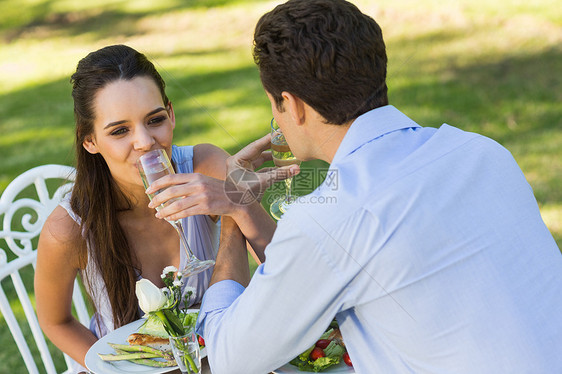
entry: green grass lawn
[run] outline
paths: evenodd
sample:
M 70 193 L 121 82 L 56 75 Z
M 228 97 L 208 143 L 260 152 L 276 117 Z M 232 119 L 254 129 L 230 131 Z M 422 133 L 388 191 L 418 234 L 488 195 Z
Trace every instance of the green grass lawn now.
M 73 118 L 69 79 L 78 61 L 89 52 L 109 44 L 125 43 L 143 52 L 155 62 L 168 84 L 168 95 L 173 102 L 177 117 L 176 144 L 215 143 L 232 153 L 268 131 L 271 111 L 250 54 L 253 28 L 259 16 L 279 2 L 254 0 L 160 0 L 83 0 L 79 2 L 60 0 L 5 0 L 0 3 L 0 186 L 0 192 L 18 175 L 29 168 L 46 163 L 73 164 Z M 562 9 L 555 0 L 507 1 L 462 0 L 445 2 L 434 0 L 355 0 L 358 6 L 377 20 L 383 29 L 389 57 L 389 94 L 391 103 L 422 125 L 435 127 L 445 123 L 492 137 L 512 152 L 533 188 L 545 222 L 562 248 L 562 32 Z M 0 330 L 0 372 L 20 373 L 26 370 L 4 325 Z M 308 166 L 325 166 L 319 162 Z

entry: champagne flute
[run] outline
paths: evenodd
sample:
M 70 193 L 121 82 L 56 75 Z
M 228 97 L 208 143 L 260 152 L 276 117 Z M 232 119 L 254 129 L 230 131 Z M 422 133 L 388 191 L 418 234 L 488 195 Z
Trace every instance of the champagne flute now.
M 274 118 L 271 121 L 271 147 L 273 160 L 274 164 L 278 167 L 286 166 L 294 164 L 300 165 L 301 161 L 294 156 L 282 132 Z M 278 198 L 271 203 L 270 208 L 270 213 L 275 219 L 279 220 L 286 211 L 291 203 L 295 202 L 296 196 L 291 194 L 293 177 L 285 178 L 285 195 Z
M 141 156 L 138 161 L 137 166 L 145 188 L 158 179 L 166 175 L 175 174 L 175 172 L 168 156 L 164 149 L 156 149 Z M 168 221 L 177 231 L 182 245 L 187 255 L 187 262 L 186 266 L 182 271 L 182 275 L 187 276 L 194 275 L 209 268 L 215 264 L 215 260 L 200 260 L 195 256 L 191 250 L 180 218 L 174 221 Z M 181 198 L 174 198 L 161 205 L 156 208 L 157 211 Z M 148 195 L 151 201 L 155 195 L 162 191 L 161 190 Z

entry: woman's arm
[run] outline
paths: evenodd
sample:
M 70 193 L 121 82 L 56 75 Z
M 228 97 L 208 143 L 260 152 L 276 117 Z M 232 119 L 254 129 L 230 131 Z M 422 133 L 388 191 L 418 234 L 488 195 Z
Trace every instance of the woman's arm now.
M 38 246 L 37 262 L 35 274 L 35 292 L 38 318 L 41 328 L 47 336 L 59 349 L 67 354 L 83 366 L 85 357 L 89 348 L 94 344 L 97 339 L 88 328 L 82 325 L 71 313 L 73 288 L 75 278 L 80 267 L 79 252 L 85 244 L 81 237 L 79 227 L 63 208 L 58 206 L 48 218 L 41 233 Z

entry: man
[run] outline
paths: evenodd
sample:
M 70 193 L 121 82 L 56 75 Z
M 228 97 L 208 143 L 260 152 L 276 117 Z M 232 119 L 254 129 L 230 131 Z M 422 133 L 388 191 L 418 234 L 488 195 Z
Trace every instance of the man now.
M 532 190 L 509 152 L 490 139 L 445 125 L 438 129 L 421 127 L 387 102 L 385 45 L 378 24 L 345 0 L 291 0 L 263 16 L 256 26 L 254 56 L 274 115 L 296 157 L 303 160 L 320 159 L 329 162 L 331 173 L 317 190 L 290 208 L 281 221 L 266 251 L 266 261 L 257 270 L 247 287 L 243 271 L 247 257 L 242 234 L 223 237 L 211 285 L 202 302 L 197 329 L 204 337 L 213 374 L 262 374 L 278 368 L 312 345 L 336 316 L 356 373 L 561 373 L 562 369 L 562 257 L 539 212 Z M 229 160 L 231 170 L 259 157 L 268 146 L 266 136 Z M 223 217 L 223 226 L 234 225 L 228 217 Z

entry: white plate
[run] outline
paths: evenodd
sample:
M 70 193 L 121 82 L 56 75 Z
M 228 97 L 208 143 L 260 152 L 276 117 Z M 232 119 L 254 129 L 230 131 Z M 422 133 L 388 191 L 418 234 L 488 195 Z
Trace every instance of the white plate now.
M 176 370 L 177 366 L 161 368 L 156 368 L 137 364 L 127 361 L 104 361 L 99 358 L 98 354 L 111 354 L 116 353 L 107 343 L 127 344 L 127 337 L 131 334 L 137 331 L 145 320 L 140 319 L 117 329 L 98 340 L 88 351 L 85 357 L 85 363 L 87 368 L 92 372 L 98 374 L 127 374 L 131 373 L 148 374 L 158 374 Z M 201 358 L 206 357 L 206 350 L 204 347 L 201 351 Z M 196 308 L 187 312 L 199 312 Z
M 319 373 L 340 374 L 355 374 L 354 368 L 347 366 L 343 361 L 338 364 L 327 369 Z M 301 371 L 295 366 L 288 363 L 283 366 L 273 371 L 274 374 L 319 374 L 313 372 Z

